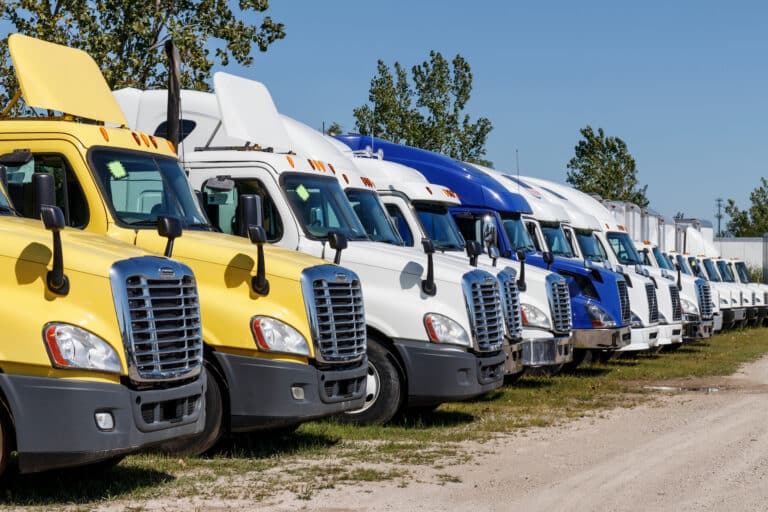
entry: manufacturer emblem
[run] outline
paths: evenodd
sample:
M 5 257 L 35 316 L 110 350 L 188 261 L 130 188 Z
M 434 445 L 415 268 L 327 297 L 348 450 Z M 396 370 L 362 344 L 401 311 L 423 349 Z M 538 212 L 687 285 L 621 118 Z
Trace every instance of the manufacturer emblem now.
M 169 267 L 163 267 L 159 268 L 159 275 L 161 278 L 168 279 L 172 279 L 176 277 L 176 273 L 174 269 Z
M 342 273 L 337 273 L 336 276 L 335 275 L 337 281 L 343 282 L 347 280 L 347 275 Z
M 485 277 L 484 278 L 484 282 L 487 284 L 493 283 L 494 279 L 492 276 L 487 276 Z

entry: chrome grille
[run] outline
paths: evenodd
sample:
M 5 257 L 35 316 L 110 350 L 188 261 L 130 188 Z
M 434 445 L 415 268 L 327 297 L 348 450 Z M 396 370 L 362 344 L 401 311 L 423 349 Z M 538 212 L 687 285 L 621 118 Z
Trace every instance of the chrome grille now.
M 502 309 L 503 304 L 499 287 L 499 281 L 490 274 L 479 270 L 473 270 L 463 275 L 462 285 L 476 349 L 482 352 L 496 351 L 501 349 L 504 333 L 504 315 Z
M 125 343 L 130 379 L 140 382 L 179 379 L 198 374 L 202 369 L 203 347 L 199 301 L 196 283 L 190 269 L 182 264 L 161 258 L 143 257 L 121 261 L 112 266 L 111 279 L 114 294 L 118 305 L 119 319 Z
M 675 285 L 669 286 L 672 306 L 672 321 L 677 322 L 682 320 L 682 311 L 680 297 L 679 288 Z
M 317 360 L 327 363 L 344 363 L 361 359 L 366 351 L 366 328 L 363 297 L 360 281 L 355 273 L 343 268 L 329 265 L 321 265 L 305 270 L 302 274 L 302 286 L 312 329 L 313 340 L 317 351 Z
M 649 323 L 658 323 L 658 306 L 656 293 L 654 284 L 649 282 L 645 285 L 649 308 Z
M 547 279 L 549 290 L 550 307 L 553 321 L 553 330 L 557 333 L 569 333 L 572 327 L 571 308 L 570 294 L 567 282 L 561 276 L 555 275 L 549 275 Z
M 617 284 L 621 311 L 621 317 L 622 325 L 626 325 L 630 324 L 631 320 L 631 312 L 628 291 L 627 283 L 622 278 L 621 280 L 617 280 Z
M 505 270 L 499 273 L 497 277 L 501 285 L 505 321 L 507 334 L 510 338 L 517 339 L 522 338 L 522 321 L 520 307 L 519 291 L 515 281 L 516 275 L 516 270 L 507 267 Z
M 711 290 L 710 284 L 702 280 L 696 281 L 696 287 L 698 303 L 702 319 L 707 320 L 713 318 L 713 306 Z

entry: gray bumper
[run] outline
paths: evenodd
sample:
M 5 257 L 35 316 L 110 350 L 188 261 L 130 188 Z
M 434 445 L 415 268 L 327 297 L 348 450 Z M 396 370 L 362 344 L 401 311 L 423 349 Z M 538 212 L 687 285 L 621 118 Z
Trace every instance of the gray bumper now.
M 505 355 L 505 362 L 504 371 L 505 375 L 515 375 L 524 371 L 523 360 L 523 349 L 522 342 L 518 340 L 514 340 L 511 342 L 505 340 L 503 348 Z
M 628 346 L 631 342 L 631 331 L 629 326 L 616 329 L 574 329 L 572 332 L 573 348 L 577 349 L 588 349 L 615 350 Z
M 714 330 L 714 320 L 703 320 L 705 321 L 693 322 L 684 324 L 684 339 L 706 339 L 712 337 Z
M 741 307 L 743 308 L 733 308 L 732 310 L 734 315 L 733 320 L 739 322 L 737 321 L 742 321 L 746 319 L 747 315 L 747 311 L 746 308 Z
M 214 352 L 216 359 L 224 372 L 229 394 L 232 432 L 242 432 L 298 423 L 360 408 L 364 405 L 365 385 L 367 370 L 367 360 L 358 361 L 352 365 L 323 370 L 310 365 L 286 362 Z M 294 398 L 295 388 L 303 389 L 303 397 Z
M 453 347 L 424 342 L 396 340 L 395 345 L 404 363 L 408 382 L 408 405 L 430 405 L 453 401 L 459 401 L 476 397 L 501 386 L 503 382 L 506 355 L 503 351 L 487 354 L 476 354 Z
M 20 470 L 24 472 L 34 472 L 93 463 L 135 451 L 139 449 L 176 438 L 193 435 L 202 431 L 205 419 L 203 405 L 206 382 L 204 375 L 189 383 L 170 388 L 135 391 L 125 385 L 0 374 L 0 385 L 8 400 L 15 426 Z M 110 412 L 114 420 L 114 428 L 109 431 L 100 430 L 95 421 L 96 412 Z
M 522 344 L 523 350 L 523 366 L 535 368 L 547 366 L 555 366 L 565 364 L 571 362 L 573 358 L 573 343 L 570 336 L 556 337 L 524 340 Z

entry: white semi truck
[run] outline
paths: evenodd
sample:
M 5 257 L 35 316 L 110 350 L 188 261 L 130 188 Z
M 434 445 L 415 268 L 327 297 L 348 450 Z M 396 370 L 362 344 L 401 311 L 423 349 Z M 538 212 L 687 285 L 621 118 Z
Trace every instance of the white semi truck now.
M 263 225 L 269 242 L 334 261 L 356 271 L 363 284 L 368 341 L 369 373 L 365 406 L 344 419 L 361 423 L 385 423 L 406 406 L 433 406 L 442 402 L 474 398 L 503 384 L 505 355 L 502 349 L 505 333 L 505 312 L 498 279 L 491 274 L 435 255 L 431 242 L 425 240 L 423 252 L 370 240 L 338 183 L 333 167 L 296 153 L 296 144 L 286 133 L 268 90 L 260 83 L 221 73 L 214 75 L 215 95 L 191 91 L 182 91 L 181 155 L 193 187 L 199 191 L 210 219 L 224 232 L 243 234 L 238 215 L 248 204 L 238 204 L 242 196 L 257 195 L 263 199 Z M 152 133 L 162 132 L 167 101 L 166 91 L 123 90 L 115 93 L 134 127 Z

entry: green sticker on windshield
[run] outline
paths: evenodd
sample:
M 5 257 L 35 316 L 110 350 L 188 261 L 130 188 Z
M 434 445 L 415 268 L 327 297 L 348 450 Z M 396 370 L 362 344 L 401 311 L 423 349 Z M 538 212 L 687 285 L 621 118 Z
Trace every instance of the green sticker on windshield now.
M 309 197 L 310 195 L 309 191 L 305 188 L 303 184 L 300 184 L 296 189 L 296 193 L 298 196 L 302 201 L 306 201 Z
M 121 161 L 112 161 L 107 164 L 107 167 L 112 175 L 116 179 L 121 179 L 126 177 L 127 173 Z

